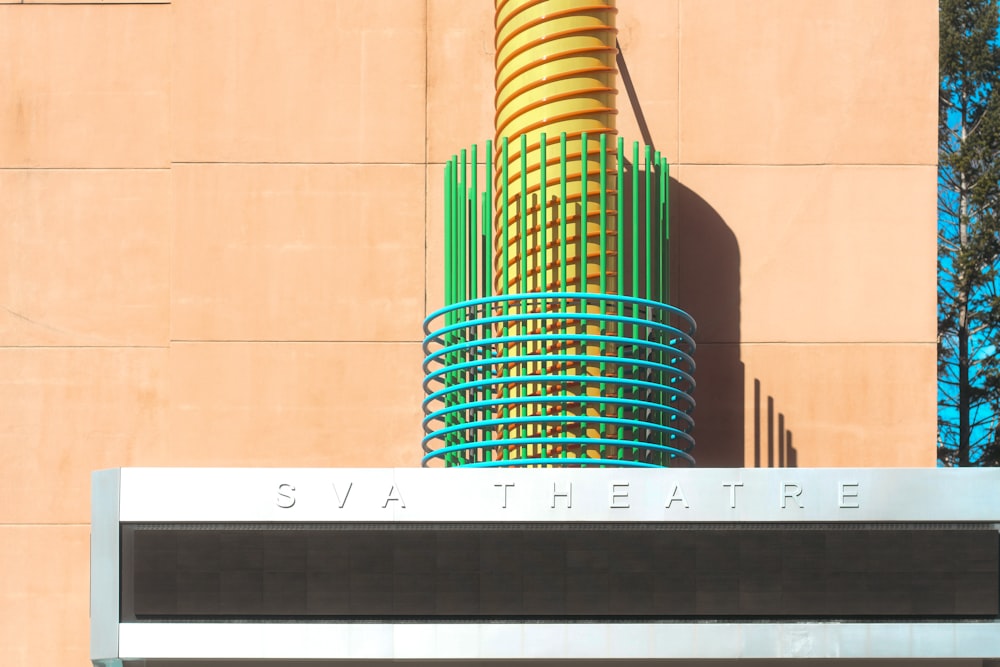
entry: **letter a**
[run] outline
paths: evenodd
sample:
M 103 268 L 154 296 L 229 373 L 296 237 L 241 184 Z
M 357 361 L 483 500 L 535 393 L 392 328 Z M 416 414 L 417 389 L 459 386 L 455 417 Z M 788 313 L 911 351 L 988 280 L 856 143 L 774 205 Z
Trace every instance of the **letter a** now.
M 685 509 L 689 508 L 689 505 L 683 492 L 679 484 L 675 484 L 671 494 L 665 506 L 669 510 L 674 502 L 681 502 Z

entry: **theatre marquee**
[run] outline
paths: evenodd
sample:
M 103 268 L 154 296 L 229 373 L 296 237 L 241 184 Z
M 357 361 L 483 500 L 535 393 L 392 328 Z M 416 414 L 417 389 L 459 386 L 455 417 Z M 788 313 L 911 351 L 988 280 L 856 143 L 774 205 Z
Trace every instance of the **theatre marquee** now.
M 992 659 L 1000 655 L 1000 471 L 913 469 L 708 469 L 704 470 L 536 469 L 496 470 L 374 469 L 134 469 L 97 471 L 93 476 L 91 658 L 98 665 L 217 660 L 349 660 L 752 659 Z

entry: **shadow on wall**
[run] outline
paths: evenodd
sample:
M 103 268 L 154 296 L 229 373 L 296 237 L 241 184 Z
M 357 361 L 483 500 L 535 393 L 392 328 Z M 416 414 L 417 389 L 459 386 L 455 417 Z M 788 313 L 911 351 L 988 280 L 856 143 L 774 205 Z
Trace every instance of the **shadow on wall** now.
M 698 467 L 742 467 L 752 464 L 747 460 L 745 442 L 745 369 L 740 357 L 740 252 L 734 233 L 710 204 L 680 182 L 671 180 L 671 257 L 673 296 L 676 305 L 692 315 L 698 323 L 697 352 L 695 431 L 696 446 L 694 453 Z
M 671 231 L 670 266 L 671 302 L 692 315 L 698 324 L 696 361 L 697 365 L 695 398 L 698 404 L 694 413 L 696 446 L 693 451 L 698 467 L 798 467 L 791 429 L 786 429 L 784 413 L 775 413 L 774 398 L 767 396 L 766 410 L 762 407 L 760 379 L 754 379 L 753 455 L 747 451 L 745 367 L 741 359 L 740 250 L 734 233 L 714 208 L 696 193 L 674 179 L 670 179 L 670 219 Z M 623 87 L 645 144 L 655 146 L 620 44 L 618 50 L 616 60 Z
M 760 379 L 754 378 L 752 407 L 753 413 L 752 451 L 747 450 L 745 368 L 740 356 L 740 252 L 734 234 L 718 213 L 701 197 L 680 183 L 672 181 L 671 198 L 672 204 L 671 217 L 673 244 L 671 262 L 675 268 L 677 289 L 674 295 L 678 305 L 692 315 L 698 323 L 697 380 L 695 421 L 696 457 L 699 467 L 798 467 L 797 452 L 784 414 L 776 409 L 773 395 L 764 397 Z
M 754 378 L 754 408 L 753 467 L 770 467 L 790 468 L 797 467 L 797 452 L 793 445 L 793 432 L 786 428 L 785 415 L 780 412 L 775 413 L 774 398 L 769 395 L 766 401 L 766 415 L 762 415 L 763 410 L 761 386 L 761 380 Z M 762 426 L 766 426 L 766 432 L 762 432 Z

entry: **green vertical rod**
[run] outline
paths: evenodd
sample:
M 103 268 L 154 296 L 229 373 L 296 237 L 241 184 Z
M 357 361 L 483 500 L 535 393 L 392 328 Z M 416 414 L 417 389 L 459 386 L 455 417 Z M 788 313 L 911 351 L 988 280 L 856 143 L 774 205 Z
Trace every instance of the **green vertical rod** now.
M 502 232 L 503 250 L 503 292 L 505 296 L 509 295 L 509 184 L 509 142 L 507 137 L 503 137 L 502 146 L 502 162 L 501 166 L 502 176 L 501 188 L 502 192 L 501 207 L 503 227 Z M 509 335 L 509 322 L 507 318 L 509 311 L 509 298 L 505 298 L 504 303 L 504 314 L 503 335 L 506 339 Z M 509 383 L 503 382 L 503 399 L 509 398 Z M 503 370 L 503 378 L 509 377 L 509 365 L 504 361 Z M 509 418 L 509 405 L 505 404 L 503 413 L 505 419 Z M 504 439 L 509 438 L 509 426 L 504 424 Z M 508 356 L 508 343 L 502 346 L 504 358 Z M 503 449 L 503 459 L 508 459 L 508 449 L 505 445 Z
M 458 274 L 459 286 L 458 296 L 460 302 L 468 300 L 467 283 L 468 254 L 467 231 L 467 153 L 466 149 L 461 149 L 460 155 L 458 187 L 453 190 L 455 197 L 455 209 L 457 213 L 458 232 L 457 251 L 459 270 Z M 459 421 L 462 425 L 469 423 L 469 415 L 464 408 L 459 414 Z M 468 379 L 468 372 L 463 370 L 458 373 L 457 381 L 464 384 Z M 465 430 L 458 430 L 457 434 L 459 443 L 468 442 Z M 459 322 L 465 322 L 467 318 L 467 312 L 463 308 L 458 311 Z M 461 328 L 458 342 L 467 342 L 466 328 Z M 456 453 L 456 459 L 460 462 L 464 462 L 464 453 Z M 460 352 L 459 357 L 464 355 Z
M 540 135 L 540 194 L 539 198 L 541 227 L 540 232 L 540 252 L 541 292 L 548 292 L 548 259 L 547 236 L 548 219 L 547 194 L 547 135 L 543 131 Z M 548 383 L 542 382 L 540 387 L 541 397 L 548 396 Z M 548 333 L 548 322 L 544 317 L 541 321 L 541 333 L 544 335 Z M 543 339 L 541 343 L 542 349 L 541 353 L 547 355 L 549 343 Z M 543 313 L 547 313 L 550 307 L 549 300 L 545 300 L 541 307 Z M 540 414 L 546 414 L 548 410 L 546 405 L 542 403 L 539 410 Z M 541 427 L 541 437 L 545 437 L 547 428 L 543 423 Z
M 639 297 L 639 217 L 640 213 L 639 204 L 639 147 L 638 142 L 633 142 L 633 150 L 632 217 L 632 251 L 633 297 Z M 638 324 L 633 323 L 632 330 L 632 338 L 638 340 Z M 639 314 L 637 305 L 633 303 L 632 312 L 633 319 L 637 319 Z M 633 426 L 633 440 L 638 440 L 638 430 Z M 633 346 L 633 356 L 639 355 L 639 347 Z M 633 376 L 638 373 L 638 367 L 633 364 L 632 369 Z M 633 447 L 633 456 L 636 451 Z M 633 389 L 633 397 L 636 393 Z
M 463 253 L 464 249 L 463 230 L 463 223 L 464 217 L 460 202 L 463 176 L 460 159 L 457 155 L 454 160 L 453 169 L 454 178 L 451 189 L 452 197 L 452 230 L 453 281 L 452 292 L 454 303 L 460 303 L 464 298 L 462 284 L 464 270 Z M 460 426 L 463 422 L 463 413 L 459 411 L 452 413 L 454 423 Z M 464 332 L 460 329 L 454 332 L 453 340 L 457 343 L 464 342 Z M 463 381 L 463 374 L 460 370 L 453 374 L 453 383 L 457 384 Z M 463 310 L 459 309 L 454 311 L 455 322 L 462 322 L 464 318 Z M 462 463 L 462 454 L 455 452 L 452 456 L 452 463 L 457 465 Z M 462 431 L 454 431 L 455 443 L 463 443 Z M 461 353 L 457 352 L 452 354 L 452 363 L 458 363 Z
M 670 189 L 669 164 L 665 158 L 663 164 L 663 177 L 664 183 L 661 196 L 663 200 L 663 217 L 661 222 L 663 243 L 661 254 L 663 255 L 664 267 L 661 278 L 662 282 L 661 294 L 664 303 L 669 303 L 670 297 L 670 208 Z M 675 418 L 671 416 L 669 420 L 674 423 Z M 673 440 L 672 435 L 667 440 Z M 669 401 L 674 402 L 673 397 Z
M 669 174 L 670 170 L 669 163 L 664 159 L 663 170 L 664 174 L 663 176 L 664 184 L 662 194 L 664 203 L 663 208 L 662 228 L 663 248 L 662 252 L 664 265 L 664 269 L 662 273 L 662 285 L 661 289 L 662 299 L 664 303 L 670 303 L 670 215 L 669 211 L 670 207 L 670 178 Z
M 528 220 L 527 195 L 527 136 L 522 134 L 520 138 L 520 221 L 520 236 L 519 243 L 521 258 L 521 281 L 520 290 L 522 294 L 528 292 L 527 278 L 528 268 L 527 224 Z
M 624 260 L 625 201 L 623 195 L 623 190 L 625 186 L 625 172 L 624 165 L 625 161 L 624 144 L 624 139 L 619 136 L 617 142 L 617 149 L 616 153 L 617 165 L 616 202 L 616 261 L 617 291 L 618 295 L 625 295 L 626 267 Z
M 541 222 L 540 239 L 540 246 L 541 258 L 539 263 L 541 274 L 541 286 L 540 291 L 547 292 L 548 288 L 547 274 L 548 266 L 547 237 L 547 179 L 547 137 L 545 133 L 541 133 L 540 138 L 540 218 Z M 543 321 L 543 332 L 545 327 Z
M 482 222 L 485 239 L 485 247 L 483 263 L 484 282 L 483 295 L 490 298 L 493 294 L 493 267 L 492 242 L 493 234 L 492 230 L 493 212 L 492 208 L 493 198 L 493 176 L 495 172 L 495 158 L 493 154 L 492 140 L 486 140 L 486 166 L 485 173 L 486 189 L 484 193 L 486 204 Z
M 662 227 L 665 217 L 663 214 L 664 189 L 663 168 L 664 161 L 661 155 L 660 151 L 656 151 L 654 157 L 654 162 L 656 170 L 657 182 L 657 213 L 654 223 L 657 235 L 656 241 L 657 255 L 657 270 L 656 293 L 654 300 L 664 303 L 667 302 L 662 291 L 662 280 L 664 264 L 662 237 Z
M 451 257 L 451 273 L 449 277 L 450 281 L 451 299 L 453 304 L 461 301 L 458 292 L 458 275 L 459 271 L 458 252 L 458 226 L 457 222 L 458 214 L 456 203 L 456 191 L 459 179 L 458 166 L 458 155 L 453 155 L 451 168 L 452 179 L 450 190 L 450 212 L 451 242 L 449 246 L 449 253 Z M 453 323 L 458 321 L 457 311 L 452 311 Z
M 453 297 L 455 304 L 464 301 L 464 292 L 462 282 L 464 271 L 464 241 L 463 237 L 464 221 L 461 199 L 464 187 L 464 150 L 456 157 L 453 172 L 455 177 L 452 186 L 452 212 L 453 226 L 452 243 L 453 265 Z M 455 323 L 461 323 L 464 319 L 463 309 L 455 309 Z M 463 330 L 459 328 L 455 333 L 454 341 L 458 343 L 464 342 Z M 453 413 L 457 425 L 463 424 L 463 414 L 460 410 Z M 454 375 L 454 383 L 463 383 L 463 371 L 457 371 Z M 453 432 L 457 443 L 463 443 L 461 431 L 457 430 Z M 454 463 L 461 463 L 461 455 L 457 452 L 453 454 Z M 452 356 L 454 364 L 461 353 L 456 352 Z
M 588 191 L 589 147 L 588 132 L 583 132 L 581 136 L 581 197 L 580 214 L 578 220 L 578 270 L 579 292 L 584 293 L 588 291 L 586 266 L 587 258 Z M 585 302 L 581 299 L 581 311 L 585 311 Z
M 470 266 L 470 299 L 477 299 L 477 290 L 479 279 L 479 274 L 477 270 L 477 257 L 481 244 L 476 241 L 479 231 L 477 212 L 478 208 L 478 184 L 477 180 L 478 172 L 478 145 L 473 143 L 471 155 L 471 182 L 467 197 L 470 204 L 470 229 L 469 244 Z
M 616 156 L 617 163 L 616 204 L 616 262 L 617 292 L 620 296 L 625 294 L 625 279 L 626 275 L 624 257 L 624 231 L 625 227 L 624 216 L 625 204 L 623 196 L 623 190 L 625 186 L 624 166 L 625 158 L 623 137 L 618 136 Z M 617 350 L 617 375 L 619 379 L 624 378 L 624 367 L 621 359 L 623 351 L 623 345 L 619 344 Z M 617 399 L 624 399 L 624 384 L 619 382 L 617 386 Z M 617 322 L 615 331 L 617 335 L 624 336 L 624 325 Z M 624 416 L 624 406 L 619 402 L 617 417 L 621 420 Z M 619 424 L 616 428 L 617 439 L 621 440 L 623 436 L 623 427 Z M 619 315 L 623 315 L 624 304 L 619 303 L 615 312 Z
M 528 286 L 528 254 L 527 235 L 528 231 L 527 166 L 527 136 L 523 133 L 520 137 L 520 154 L 519 158 L 520 170 L 520 222 L 521 280 L 520 294 L 525 294 L 529 291 Z M 527 425 L 522 423 L 518 428 L 519 437 L 526 437 Z M 524 314 L 529 302 L 523 298 L 520 302 L 520 314 Z M 520 384 L 518 390 L 518 397 L 522 399 L 527 388 L 524 384 Z M 523 340 L 520 347 L 521 356 L 527 356 L 527 343 Z M 520 447 L 520 458 L 527 458 L 527 447 L 523 443 Z M 519 334 L 523 336 L 529 332 L 526 324 L 521 324 Z M 518 373 L 528 374 L 527 364 L 522 363 Z
M 607 224 L 607 134 L 601 133 L 599 140 L 600 190 L 599 194 L 600 200 L 600 290 L 601 294 L 600 307 L 601 316 L 606 315 L 607 309 Z M 604 359 L 607 352 L 606 342 L 603 338 L 607 333 L 606 320 L 602 318 L 600 328 L 602 339 L 600 347 L 601 356 L 600 371 L 602 379 L 599 386 L 602 398 L 606 396 L 607 384 L 603 379 L 606 373 L 606 363 Z M 606 416 L 607 405 L 603 400 L 600 404 L 600 413 L 602 418 Z M 607 433 L 607 424 L 603 420 L 600 424 L 600 432 L 603 438 Z M 602 444 L 600 450 L 602 459 L 606 451 L 606 445 Z
M 451 305 L 452 301 L 451 286 L 452 261 L 451 252 L 451 183 L 452 179 L 451 166 L 450 160 L 445 164 L 444 187 L 444 242 L 445 266 L 444 297 L 445 305 Z M 447 325 L 451 323 L 451 314 L 449 311 L 444 318 Z
M 607 176 L 606 143 L 607 135 L 603 133 L 600 136 L 600 153 L 599 157 L 600 169 L 600 233 L 600 290 L 602 294 L 607 294 L 607 210 Z M 602 334 L 604 326 L 602 322 Z
M 493 269 L 494 263 L 492 250 L 493 196 L 492 188 L 495 171 L 495 157 L 493 151 L 492 140 L 487 140 L 486 144 L 485 159 L 486 164 L 484 172 L 486 188 L 483 194 L 483 205 L 482 226 L 484 238 L 483 265 L 483 295 L 488 298 L 493 296 Z M 484 398 L 489 401 L 493 400 L 494 392 L 492 384 L 486 384 Z M 484 338 L 488 339 L 492 338 L 492 325 L 486 325 L 484 332 Z M 493 379 L 493 365 L 486 365 L 486 379 Z M 486 345 L 486 359 L 492 359 L 493 351 L 493 345 Z M 492 438 L 492 429 L 486 429 L 484 439 L 489 442 Z M 492 449 L 486 447 L 486 460 L 491 461 L 493 454 Z
M 466 208 L 467 166 L 467 149 L 461 149 L 459 189 L 456 193 L 459 213 L 459 258 L 460 270 L 459 274 L 460 282 L 459 298 L 463 301 L 468 300 L 467 285 L 467 250 L 468 246 L 466 239 L 467 212 Z M 462 319 L 465 319 L 463 314 Z
M 640 205 L 639 172 L 640 165 L 638 142 L 633 142 L 633 153 L 632 158 L 633 168 L 632 193 L 632 297 L 639 297 L 640 289 L 639 270 L 640 266 L 639 257 L 639 227 Z M 638 336 L 637 325 L 633 324 L 633 338 Z M 637 313 L 633 312 L 633 317 L 637 317 Z M 633 304 L 633 310 L 637 307 Z
M 560 292 L 567 293 L 567 268 L 568 264 L 567 249 L 567 139 L 566 132 L 560 133 L 560 254 L 559 258 L 560 268 Z M 560 333 L 566 335 L 567 300 L 564 296 L 561 305 L 561 312 L 563 316 L 563 322 Z M 564 399 L 567 395 L 567 385 L 564 380 L 561 389 L 561 393 Z M 563 400 L 561 414 L 564 419 L 567 415 L 566 407 L 567 401 Z M 559 348 L 563 356 L 567 353 L 567 346 L 564 340 Z M 561 458 L 567 458 L 567 447 L 563 446 L 560 454 Z M 564 375 L 566 371 L 566 365 L 564 361 L 561 366 Z M 562 434 L 565 438 L 565 419 L 562 428 Z
M 565 293 L 567 289 L 567 218 L 567 166 L 566 162 L 567 138 L 566 132 L 562 132 L 560 136 L 560 252 L 560 291 Z M 564 314 L 566 307 L 566 300 L 564 297 L 562 307 Z
M 662 229 L 664 220 L 663 209 L 664 194 L 663 165 L 664 161 L 659 150 L 654 152 L 654 159 L 657 181 L 657 199 L 656 216 L 654 223 L 657 235 L 656 246 L 657 255 L 656 290 L 655 300 L 665 304 L 662 288 L 662 280 L 664 263 L 662 237 Z M 667 445 L 668 437 L 661 428 L 658 432 L 656 440 L 659 445 Z M 660 427 L 665 426 L 665 415 L 660 410 L 657 414 L 657 422 Z M 657 362 L 662 366 L 665 362 L 663 350 L 657 351 Z M 662 387 L 664 376 L 662 369 L 657 372 L 657 383 Z M 662 332 L 658 329 L 654 337 L 657 342 L 663 343 Z M 656 458 L 660 466 L 664 464 L 663 453 L 661 451 Z M 664 323 L 661 309 L 659 319 L 660 323 Z
M 453 290 L 453 298 L 456 303 L 467 299 L 465 286 L 467 270 L 467 233 L 466 224 L 467 214 L 464 193 L 464 187 L 461 164 L 457 159 L 452 171 L 456 179 L 452 182 L 453 250 L 453 262 L 455 268 Z M 456 319 L 461 321 L 466 318 L 460 308 L 456 313 Z M 464 333 L 461 329 L 458 333 L 460 337 L 464 337 Z
M 445 305 L 449 307 L 452 303 L 452 254 L 451 250 L 452 240 L 452 196 L 451 189 L 453 176 L 452 171 L 452 159 L 445 164 L 444 187 L 444 232 L 445 266 L 444 295 Z M 444 383 L 446 387 L 453 386 L 452 371 L 445 372 Z M 451 411 L 445 415 L 444 423 L 446 427 L 453 425 L 454 421 Z M 445 446 L 454 444 L 454 438 L 450 432 L 445 437 Z M 454 318 L 450 311 L 445 314 L 445 325 L 450 325 Z M 445 334 L 445 346 L 451 345 L 453 339 L 452 332 Z M 446 394 L 445 407 L 451 407 L 454 403 L 453 399 L 450 394 Z M 445 464 L 450 465 L 452 456 L 448 453 L 445 457 Z M 452 362 L 450 352 L 445 359 L 445 363 L 450 366 Z
M 459 266 L 459 298 L 463 301 L 467 301 L 469 297 L 468 288 L 469 267 L 467 218 L 469 213 L 465 203 L 466 191 L 468 180 L 468 157 L 467 152 L 463 147 L 459 167 L 459 181 L 458 186 L 455 190 L 455 209 L 458 213 L 458 228 L 459 244 L 457 249 Z M 459 422 L 464 425 L 469 422 L 469 416 L 467 411 L 463 409 L 459 414 Z M 463 343 L 468 340 L 468 330 L 464 326 L 460 331 L 459 342 Z M 468 371 L 463 370 L 458 373 L 458 381 L 464 383 L 468 381 Z M 469 442 L 464 429 L 458 432 L 458 442 Z M 469 315 L 463 307 L 459 312 L 459 321 L 464 323 Z M 464 452 L 456 452 L 455 456 L 460 463 L 464 463 Z M 461 358 L 464 353 L 461 352 L 457 355 Z
M 455 243 L 455 235 L 454 186 L 456 178 L 455 155 L 446 164 L 445 190 L 446 220 L 445 228 L 446 262 L 445 299 L 448 306 L 453 305 L 457 301 L 455 293 L 455 276 L 456 270 L 454 249 Z M 455 310 L 450 310 L 446 317 L 446 323 L 453 324 L 456 320 Z M 455 341 L 455 334 L 452 330 L 446 338 L 446 343 L 450 345 Z M 449 372 L 449 380 L 453 380 L 453 374 Z
M 652 266 L 651 255 L 653 244 L 651 233 L 651 225 L 653 212 L 652 199 L 652 148 L 647 145 L 644 152 L 645 175 L 644 222 L 644 277 L 645 299 L 650 300 L 654 298 L 651 291 L 652 287 Z M 648 306 L 645 308 L 647 320 L 651 320 L 653 316 Z M 647 328 L 644 337 L 648 338 L 652 333 L 652 329 Z M 658 435 L 654 438 L 654 443 L 658 441 Z
M 663 206 L 669 185 L 665 177 L 666 160 L 660 152 L 656 150 L 656 169 L 657 183 L 656 194 L 657 198 L 656 241 L 656 300 L 662 303 L 667 303 L 667 298 L 663 291 L 663 273 L 667 265 L 667 260 L 664 254 L 666 246 L 663 242 L 663 229 L 667 219 L 667 214 Z M 661 429 L 659 439 L 660 445 L 670 445 L 670 435 Z M 668 360 L 662 348 L 657 356 L 657 360 L 662 367 Z M 669 419 L 662 411 L 659 415 L 659 426 L 666 426 Z M 662 368 L 657 376 L 658 383 L 662 388 L 665 375 Z M 660 465 L 666 465 L 667 460 L 661 451 L 657 460 Z M 666 324 L 666 312 L 661 309 L 659 320 L 660 324 Z M 663 331 L 659 330 L 656 335 L 656 342 L 664 343 Z
M 600 222 L 600 254 L 599 258 L 600 270 L 599 282 L 601 295 L 607 294 L 607 253 L 608 249 L 607 240 L 607 165 L 606 144 L 607 134 L 601 133 L 599 140 L 600 190 L 599 194 L 600 208 L 599 218 Z M 602 297 L 601 304 L 601 312 L 604 313 L 606 301 Z M 602 320 L 601 328 L 602 334 L 606 333 L 606 323 Z M 604 347 L 602 342 L 602 351 Z
M 491 282 L 490 273 L 488 269 L 490 260 L 489 243 L 490 234 L 487 222 L 490 218 L 488 214 L 489 210 L 489 199 L 488 194 L 485 190 L 481 195 L 482 242 L 483 248 L 482 262 L 483 266 L 483 297 L 491 297 L 489 286 Z M 481 396 L 484 401 L 492 402 L 493 398 L 492 386 L 488 382 L 493 376 L 491 367 L 488 363 L 483 366 L 483 379 L 487 381 L 481 389 Z M 480 337 L 483 342 L 483 353 L 486 360 L 492 359 L 492 345 L 486 343 L 491 337 L 491 326 L 483 323 L 480 327 Z M 487 447 L 481 450 L 486 461 L 492 461 L 492 450 Z M 485 179 L 489 183 L 492 164 L 488 161 L 485 166 Z M 491 428 L 483 429 L 483 440 L 487 442 L 491 440 Z M 483 306 L 483 316 L 489 318 L 492 314 L 488 304 Z M 487 161 L 491 152 L 487 143 Z
M 652 248 L 651 223 L 653 211 L 652 202 L 652 156 L 650 147 L 646 145 L 644 158 L 645 166 L 645 222 L 644 235 L 645 257 L 645 298 L 649 300 L 654 298 L 651 291 L 652 287 L 652 271 L 651 252 Z
M 478 144 L 472 144 L 471 149 L 470 169 L 471 169 L 469 186 L 465 193 L 465 205 L 469 212 L 468 231 L 469 279 L 469 298 L 473 300 L 477 299 L 479 282 L 478 257 L 481 246 L 481 239 L 478 220 L 479 201 L 478 194 Z M 482 379 L 483 366 L 477 366 L 470 371 L 472 382 Z M 470 391 L 471 402 L 476 403 L 481 396 L 482 390 L 474 387 Z M 480 420 L 484 410 L 480 407 L 473 409 L 471 416 L 473 422 Z M 465 361 L 474 361 L 477 354 L 477 348 L 468 348 Z M 475 339 L 480 339 L 480 327 L 473 324 L 470 329 Z M 481 449 L 471 450 L 467 456 L 472 456 L 479 461 Z M 477 319 L 474 314 L 473 320 Z

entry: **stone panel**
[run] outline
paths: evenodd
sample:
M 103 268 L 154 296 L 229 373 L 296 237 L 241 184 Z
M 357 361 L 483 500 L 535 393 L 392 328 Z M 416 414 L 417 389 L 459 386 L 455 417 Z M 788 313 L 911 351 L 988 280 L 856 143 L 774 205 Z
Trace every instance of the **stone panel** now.
M 169 335 L 170 174 L 164 170 L 0 170 L 0 269 L 0 345 L 166 345 Z
M 672 195 L 673 258 L 678 276 L 673 292 L 679 306 L 691 313 L 699 323 L 698 342 L 927 342 L 935 338 L 935 226 L 936 168 L 929 166 L 831 166 L 819 167 L 703 166 L 681 165 Z
M 170 6 L 136 5 L 99 6 L 94 4 L 66 6 L 50 5 L 0 6 L 0 109 L 0 167 L 165 167 L 168 162 L 168 143 Z
M 174 170 L 175 202 L 172 302 L 172 335 L 175 340 L 419 340 L 423 305 L 424 237 L 424 168 L 419 166 L 379 165 L 177 165 Z
M 298 0 L 277 3 L 266 0 L 182 0 L 174 3 L 173 101 L 171 115 L 174 161 L 329 162 L 422 162 L 424 154 L 425 110 L 425 9 L 423 0 Z
M 0 619 L 0 640 L 4 647 L 4 663 L 13 667 L 28 667 L 41 664 L 61 667 L 88 665 L 89 627 L 89 527 L 85 525 L 31 526 L 0 525 Z
M 700 467 L 920 467 L 935 465 L 936 391 L 935 361 L 936 349 L 933 343 L 915 344 L 812 344 L 702 345 L 698 351 L 696 430 L 697 447 L 694 451 Z
M 156 451 L 144 450 L 143 465 L 268 467 L 272 466 L 387 467 L 419 465 L 421 453 L 421 353 L 419 344 L 359 343 L 176 343 L 171 350 L 171 385 L 170 441 Z
M 98 3 L 106 5 L 127 4 L 170 4 L 171 0 L 9 0 L 28 4 L 93 4 Z
M 162 348 L 34 348 L 0 347 L 0 440 L 0 484 L 4 499 L 0 506 L 0 524 L 10 522 L 43 523 L 89 522 L 90 472 L 97 469 L 141 465 L 147 451 L 161 451 L 166 437 L 166 365 L 169 351 Z
M 429 162 L 442 163 L 461 150 L 475 143 L 483 144 L 494 136 L 494 11 L 492 2 L 454 2 L 447 0 L 429 0 L 427 20 L 427 158 Z
M 681 41 L 678 25 L 678 8 L 680 0 L 619 0 L 617 22 L 620 52 L 619 67 L 617 128 L 628 145 L 633 141 L 650 144 L 671 162 L 678 161 L 678 111 L 679 107 L 678 66 Z M 630 84 L 634 92 L 634 101 L 629 94 Z
M 805 2 L 801 0 L 721 1 L 680 0 L 680 158 L 683 163 L 714 164 L 936 164 L 937 67 L 938 9 L 935 0 L 844 0 L 837 2 Z

